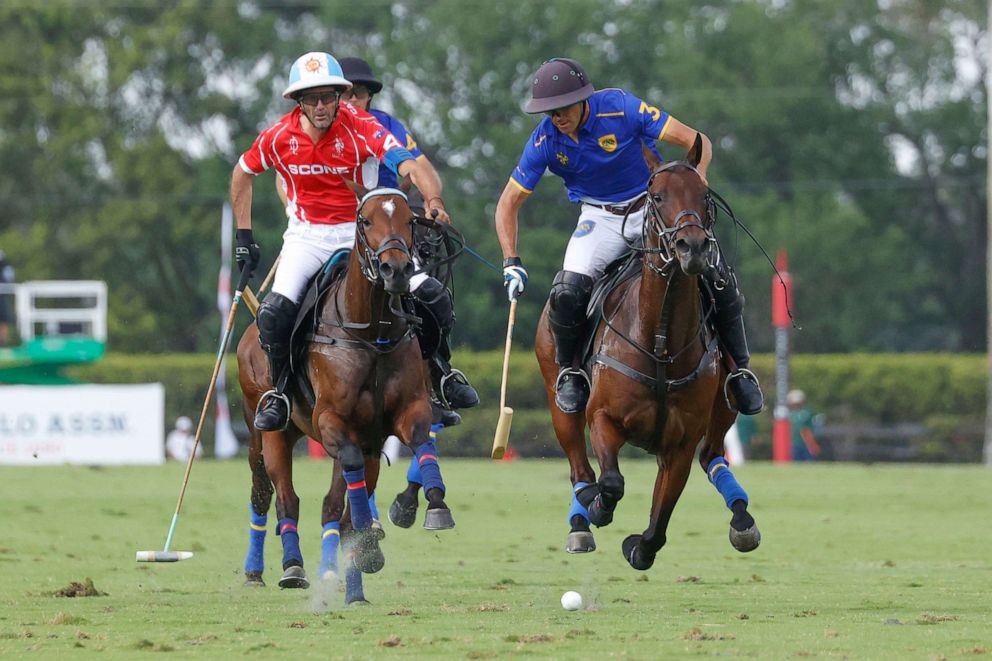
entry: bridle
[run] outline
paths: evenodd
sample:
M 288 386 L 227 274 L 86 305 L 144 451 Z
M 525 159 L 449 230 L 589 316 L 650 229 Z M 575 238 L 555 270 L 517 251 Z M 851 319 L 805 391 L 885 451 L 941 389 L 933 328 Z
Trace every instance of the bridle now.
M 388 234 L 379 244 L 377 248 L 372 248 L 366 233 L 366 228 L 372 225 L 372 221 L 363 215 L 362 211 L 365 205 L 370 199 L 387 195 L 398 196 L 407 202 L 407 196 L 401 190 L 390 188 L 383 188 L 370 191 L 361 198 L 358 207 L 356 223 L 356 239 L 358 253 L 357 257 L 363 274 L 371 283 L 381 282 L 381 255 L 385 252 L 391 250 L 397 250 L 403 253 L 408 259 L 412 260 L 411 250 L 405 239 L 397 233 Z M 415 220 L 411 217 L 411 223 Z
M 661 208 L 664 198 L 660 193 L 651 193 L 651 187 L 655 178 L 662 173 L 677 167 L 684 167 L 702 177 L 696 168 L 687 161 L 669 161 L 662 164 L 651 173 L 645 191 L 647 207 L 642 228 L 642 239 L 640 247 L 628 243 L 628 247 L 641 253 L 658 255 L 662 265 L 657 267 L 652 260 L 645 260 L 649 269 L 667 278 L 668 266 L 676 259 L 674 251 L 679 233 L 694 226 L 704 231 L 708 243 L 706 259 L 709 265 L 719 253 L 716 237 L 713 232 L 716 216 L 716 205 L 708 189 L 705 195 L 705 219 L 696 209 L 682 209 L 674 217 L 670 226 L 665 223 Z M 651 248 L 648 239 L 652 234 L 657 238 L 658 248 Z

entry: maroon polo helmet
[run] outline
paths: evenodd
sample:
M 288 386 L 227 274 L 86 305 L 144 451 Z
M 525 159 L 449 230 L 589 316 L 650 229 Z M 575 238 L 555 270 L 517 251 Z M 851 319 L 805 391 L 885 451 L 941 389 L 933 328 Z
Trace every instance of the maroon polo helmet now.
M 542 65 L 535 73 L 532 80 L 532 97 L 525 106 L 525 111 L 529 113 L 540 113 L 563 108 L 587 99 L 594 93 L 594 87 L 588 80 L 584 69 L 574 60 L 566 58 L 553 58 Z

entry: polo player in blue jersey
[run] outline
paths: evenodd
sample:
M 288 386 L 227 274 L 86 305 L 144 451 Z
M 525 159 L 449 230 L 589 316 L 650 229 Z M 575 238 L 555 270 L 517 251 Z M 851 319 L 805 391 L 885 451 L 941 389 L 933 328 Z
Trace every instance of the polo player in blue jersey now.
M 504 257 L 504 280 L 509 300 L 515 300 L 524 290 L 528 277 L 517 250 L 518 212 L 547 169 L 562 179 L 570 201 L 581 205 L 577 225 L 568 244 L 562 268 L 554 278 L 549 300 L 549 321 L 554 337 L 558 377 L 556 383 L 556 404 L 566 414 L 584 410 L 590 391 L 589 377 L 580 367 L 586 311 L 595 281 L 610 263 L 628 250 L 628 243 L 640 242 L 644 213 L 645 192 L 651 172 L 645 159 L 659 139 L 689 150 L 700 137 L 703 151 L 697 168 L 704 181 L 712 156 L 712 144 L 706 136 L 653 105 L 624 90 L 613 88 L 595 90 L 578 61 L 557 57 L 543 64 L 532 77 L 532 97 L 524 107 L 527 113 L 547 115 L 534 130 L 498 202 L 494 221 Z M 736 365 L 725 384 L 733 394 L 740 412 L 751 416 L 763 409 L 763 397 L 756 377 L 749 369 L 749 356 L 742 316 L 743 299 L 733 272 L 721 255 L 717 255 L 713 267 L 705 272 L 716 300 L 714 324 L 723 346 Z

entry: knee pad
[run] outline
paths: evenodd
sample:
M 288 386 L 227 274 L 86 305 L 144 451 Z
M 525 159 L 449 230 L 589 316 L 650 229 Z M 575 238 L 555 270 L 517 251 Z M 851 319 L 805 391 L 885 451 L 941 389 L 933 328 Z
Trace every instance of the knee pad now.
M 443 333 L 449 332 L 453 326 L 455 319 L 451 294 L 441 281 L 433 277 L 429 277 L 413 292 L 417 299 L 427 307 L 434 316 Z
M 289 299 L 277 293 L 270 292 L 258 309 L 257 318 L 260 340 L 263 347 L 270 352 L 274 349 L 288 348 L 289 340 L 288 336 L 292 329 L 298 309 L 298 305 Z
M 554 278 L 549 299 L 551 316 L 557 321 L 581 319 L 585 317 L 586 307 L 590 299 L 593 285 L 593 280 L 590 276 L 565 270 L 558 272 Z

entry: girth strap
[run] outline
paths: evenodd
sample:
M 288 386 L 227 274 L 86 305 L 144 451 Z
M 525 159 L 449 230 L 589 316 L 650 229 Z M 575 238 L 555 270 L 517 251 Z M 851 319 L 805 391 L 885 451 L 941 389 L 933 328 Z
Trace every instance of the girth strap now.
M 718 339 L 714 336 L 709 339 L 705 352 L 696 368 L 688 375 L 678 379 L 666 380 L 666 388 L 667 392 L 677 391 L 687 386 L 696 380 L 701 372 L 709 368 L 716 358 L 718 347 Z M 604 353 L 599 353 L 592 357 L 593 364 L 602 364 L 655 391 L 657 387 L 658 379 L 644 374 Z

